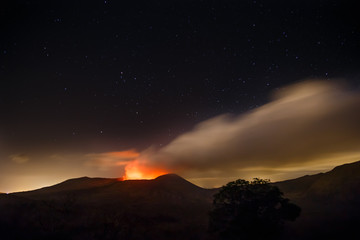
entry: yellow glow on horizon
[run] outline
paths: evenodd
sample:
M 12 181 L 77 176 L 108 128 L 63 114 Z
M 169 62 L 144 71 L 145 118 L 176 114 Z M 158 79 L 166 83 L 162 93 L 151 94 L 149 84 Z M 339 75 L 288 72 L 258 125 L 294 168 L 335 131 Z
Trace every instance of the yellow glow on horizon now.
M 316 159 L 304 162 L 295 161 L 294 163 L 272 167 L 268 166 L 249 167 L 235 170 L 231 173 L 218 171 L 200 172 L 192 171 L 179 173 L 179 175 L 187 179 L 191 182 L 199 186 L 208 188 L 219 187 L 229 182 L 240 178 L 249 180 L 255 177 L 269 179 L 273 182 L 297 178 L 306 175 L 310 175 L 330 171 L 335 167 L 343 164 L 355 162 L 360 160 L 360 152 L 339 153 L 320 157 Z M 57 176 L 54 172 L 48 171 L 49 175 L 44 174 L 26 175 L 15 176 L 15 175 L 2 176 L 6 181 L 1 181 L 1 185 L 0 192 L 7 193 L 23 191 L 28 191 L 54 185 L 71 178 L 77 178 L 87 175 L 82 172 L 76 171 L 69 174 L 69 170 L 66 174 L 62 169 L 63 175 Z M 124 177 L 118 180 L 153 179 L 159 176 L 171 172 L 164 169 L 152 167 L 144 158 L 131 161 L 125 167 L 126 173 Z M 102 176 L 106 178 L 110 176 Z

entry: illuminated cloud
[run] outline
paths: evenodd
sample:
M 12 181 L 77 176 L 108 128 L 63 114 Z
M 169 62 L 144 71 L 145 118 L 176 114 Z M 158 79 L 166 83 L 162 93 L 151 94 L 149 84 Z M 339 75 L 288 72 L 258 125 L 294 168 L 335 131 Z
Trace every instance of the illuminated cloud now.
M 198 124 L 193 130 L 178 137 L 166 146 L 153 153 L 150 157 L 153 164 L 157 164 L 179 172 L 197 171 L 197 173 L 207 171 L 210 175 L 223 176 L 249 170 L 255 174 L 261 172 L 292 171 L 306 167 L 310 168 L 315 164 L 326 165 L 326 159 L 333 159 L 329 165 L 333 166 L 348 161 L 360 160 L 360 96 L 358 92 L 348 91 L 338 84 L 322 81 L 306 81 L 285 88 L 275 94 L 273 101 L 246 114 L 238 116 L 222 115 Z M 340 157 L 334 160 L 335 155 Z
M 153 177 L 161 173 L 172 172 L 178 173 L 203 186 L 217 186 L 236 178 L 244 178 L 261 177 L 276 180 L 291 178 L 298 172 L 298 176 L 315 173 L 343 163 L 360 160 L 360 93 L 347 90 L 340 85 L 333 82 L 319 81 L 314 80 L 300 83 L 283 88 L 275 93 L 272 101 L 246 114 L 237 116 L 223 115 L 210 119 L 199 124 L 191 131 L 179 136 L 166 146 L 160 149 L 150 148 L 140 153 L 133 150 L 87 155 L 87 165 L 96 167 L 103 172 L 115 167 L 124 169 L 124 179 Z
M 14 155 L 10 155 L 9 158 L 14 162 L 18 164 L 22 164 L 27 162 L 31 159 L 25 154 L 12 154 Z

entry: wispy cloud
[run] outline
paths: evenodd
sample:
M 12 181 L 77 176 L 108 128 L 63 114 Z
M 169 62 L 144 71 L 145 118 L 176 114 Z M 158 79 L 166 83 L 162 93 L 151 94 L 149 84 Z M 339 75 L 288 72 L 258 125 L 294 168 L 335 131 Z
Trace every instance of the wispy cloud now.
M 106 171 L 112 168 L 126 165 L 130 162 L 134 160 L 138 157 L 139 157 L 139 153 L 134 150 L 128 150 L 124 151 L 111 152 L 101 153 L 94 153 L 85 155 L 86 160 L 84 165 L 94 167 L 101 171 Z
M 271 102 L 247 114 L 237 116 L 223 115 L 201 123 L 195 127 L 193 131 L 181 135 L 168 145 L 163 148 L 156 154 L 156 158 L 176 167 L 181 167 L 203 169 L 224 169 L 243 168 L 251 166 L 281 166 L 289 164 L 311 162 L 321 157 L 332 154 L 360 151 L 360 96 L 358 92 L 345 91 L 341 86 L 332 83 L 321 81 L 306 81 L 286 88 L 276 94 L 276 98 Z
M 331 82 L 312 80 L 286 87 L 274 94 L 274 100 L 246 114 L 237 116 L 229 115 L 222 115 L 198 124 L 193 130 L 181 135 L 166 146 L 156 151 L 150 156 L 152 164 L 158 164 L 174 170 L 204 172 L 221 174 L 232 173 L 251 168 L 281 169 L 292 169 L 308 167 L 331 158 L 332 162 L 328 165 L 334 165 L 360 158 L 360 93 L 346 90 L 342 85 Z M 334 155 L 339 156 L 338 161 L 334 160 Z M 347 154 L 352 157 L 346 158 Z
M 133 151 L 117 152 L 87 155 L 91 159 L 87 164 L 96 166 L 103 170 L 116 166 L 122 166 L 129 171 L 133 165 L 140 166 L 143 171 L 147 168 L 164 170 L 204 179 L 227 179 L 231 176 L 242 177 L 247 176 L 274 177 L 278 180 L 281 176 L 289 177 L 294 172 L 309 172 L 315 169 L 319 170 L 347 162 L 360 160 L 360 93 L 348 90 L 341 85 L 333 82 L 316 80 L 310 80 L 283 88 L 275 93 L 271 102 L 245 114 L 236 116 L 232 115 L 223 115 L 210 119 L 199 124 L 192 130 L 179 136 L 163 148 L 158 149 L 150 148 L 140 153 Z
M 24 154 L 12 154 L 14 155 L 10 155 L 9 158 L 14 162 L 18 164 L 23 164 L 29 161 L 30 159 L 28 155 Z

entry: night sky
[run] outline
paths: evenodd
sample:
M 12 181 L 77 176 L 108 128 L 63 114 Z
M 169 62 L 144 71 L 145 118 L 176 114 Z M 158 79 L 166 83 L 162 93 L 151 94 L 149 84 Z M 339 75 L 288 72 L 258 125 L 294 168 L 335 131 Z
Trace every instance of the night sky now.
M 8 0 L 1 3 L 0 14 L 0 192 L 29 189 L 56 183 L 67 178 L 84 176 L 121 177 L 124 173 L 124 165 L 115 161 L 128 161 L 138 153 L 163 152 L 173 148 L 167 146 L 193 130 L 200 123 L 224 114 L 235 116 L 247 116 L 272 101 L 272 95 L 286 86 L 301 82 L 305 79 L 322 79 L 320 90 L 335 79 L 346 82 L 346 94 L 351 93 L 351 99 L 357 98 L 360 87 L 360 17 L 353 1 L 328 0 L 298 1 L 283 0 L 275 1 L 196 0 L 108 1 L 86 0 L 80 1 L 30 1 Z M 349 108 L 347 104 L 350 100 L 336 110 L 346 109 L 344 118 L 327 125 L 332 128 L 343 123 L 351 127 L 350 119 L 359 119 L 356 112 L 359 101 L 355 100 Z M 204 179 L 213 178 L 210 185 L 223 176 L 241 178 L 241 174 L 230 173 L 225 169 L 220 175 L 200 174 Z M 358 143 L 359 137 L 344 134 L 340 140 Z M 181 169 L 180 173 L 186 174 L 186 168 L 172 164 L 165 169 Z M 340 127 L 337 132 L 358 133 L 359 129 L 344 129 Z M 358 149 L 339 149 L 338 153 L 353 152 Z M 221 130 L 208 138 L 216 138 L 222 134 Z M 313 83 L 308 83 L 304 89 L 312 89 Z M 203 165 L 195 164 L 198 173 Z M 122 160 L 113 160 L 115 155 Z M 100 164 L 107 166 L 95 168 Z

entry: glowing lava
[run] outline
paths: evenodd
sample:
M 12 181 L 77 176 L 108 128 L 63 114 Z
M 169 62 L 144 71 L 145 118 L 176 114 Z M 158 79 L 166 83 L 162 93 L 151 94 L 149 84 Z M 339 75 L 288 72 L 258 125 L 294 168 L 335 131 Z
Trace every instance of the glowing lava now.
M 153 179 L 161 175 L 167 174 L 168 172 L 164 170 L 149 166 L 143 161 L 137 160 L 137 159 L 126 165 L 125 170 L 125 174 L 123 178 L 124 180 L 135 179 Z

